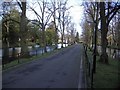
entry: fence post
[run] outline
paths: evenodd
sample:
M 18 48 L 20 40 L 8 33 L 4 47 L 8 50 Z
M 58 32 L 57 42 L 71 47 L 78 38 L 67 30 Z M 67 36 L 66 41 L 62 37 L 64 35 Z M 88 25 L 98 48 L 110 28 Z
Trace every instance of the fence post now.
M 90 83 L 91 81 L 90 86 L 92 89 L 93 87 L 93 71 L 94 73 L 93 68 L 93 60 L 89 60 L 87 54 L 87 45 L 83 44 L 84 48 L 85 57 L 88 64 L 88 75 L 90 79 Z
M 88 71 L 89 69 L 88 73 L 90 77 L 90 62 L 88 62 Z
M 4 69 L 4 61 L 2 59 L 2 66 Z M 3 58 L 3 57 L 2 56 L 2 58 Z
M 19 65 L 19 61 L 20 57 L 19 58 L 20 54 L 19 52 L 18 54 L 18 63 Z
M 93 88 L 93 69 L 92 67 L 91 78 L 91 88 Z

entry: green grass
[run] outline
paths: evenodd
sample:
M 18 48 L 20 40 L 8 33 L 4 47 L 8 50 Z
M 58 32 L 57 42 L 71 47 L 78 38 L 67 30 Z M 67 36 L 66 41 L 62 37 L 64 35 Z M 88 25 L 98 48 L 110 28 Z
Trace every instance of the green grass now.
M 96 88 L 118 88 L 120 83 L 118 79 L 118 74 L 120 77 L 120 71 L 118 69 L 118 65 L 120 65 L 120 61 L 110 58 L 109 59 L 109 65 L 104 64 L 97 61 L 96 68 L 96 73 L 94 75 L 94 80 L 93 87 Z
M 29 58 L 25 58 L 19 59 L 19 63 L 18 64 L 18 59 L 4 65 L 4 67 L 2 69 L 3 71 L 15 66 L 17 66 L 23 64 L 28 63 L 34 60 L 39 60 L 45 58 L 49 56 L 54 55 L 57 53 L 58 53 L 66 48 L 71 47 L 69 46 L 64 48 L 63 48 L 55 50 L 54 50 L 51 52 L 46 53 L 35 56 L 33 56 Z
M 120 66 L 120 61 L 116 59 L 113 59 L 109 57 L 109 64 L 107 65 L 108 64 L 104 64 L 98 61 L 99 60 L 99 56 L 97 56 L 96 67 L 96 72 L 93 76 L 94 80 L 93 78 L 93 88 L 118 88 L 119 87 L 120 89 L 120 69 L 119 71 L 120 67 L 119 64 Z M 92 53 L 89 49 L 87 53 L 88 55 L 88 59 L 91 60 L 92 60 Z M 88 80 L 88 87 L 90 87 L 90 78 L 86 79 Z

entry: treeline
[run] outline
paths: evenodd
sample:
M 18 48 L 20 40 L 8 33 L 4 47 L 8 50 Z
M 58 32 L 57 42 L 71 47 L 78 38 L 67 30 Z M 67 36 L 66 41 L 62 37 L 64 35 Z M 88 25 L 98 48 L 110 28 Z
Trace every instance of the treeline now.
M 40 47 L 44 48 L 44 51 L 47 52 L 46 47 L 46 46 L 51 45 L 55 45 L 56 50 L 57 48 L 58 43 L 61 43 L 63 48 L 63 44 L 66 43 L 70 45 L 76 43 L 74 42 L 79 42 L 79 34 L 76 30 L 75 28 L 75 24 L 72 21 L 71 17 L 69 13 L 69 9 L 72 7 L 67 7 L 68 0 L 65 1 L 61 0 L 52 0 L 50 1 L 44 0 L 33 2 L 28 2 L 25 0 L 23 2 L 20 0 L 15 1 L 17 2 L 12 1 L 8 2 L 2 2 L 2 5 L 0 6 L 1 10 L 0 15 L 2 16 L 2 20 L 0 20 L 0 22 L 2 26 L 2 40 L 3 58 L 4 56 L 3 60 L 5 60 L 9 58 L 9 50 L 10 46 L 13 50 L 12 55 L 14 58 L 15 54 L 15 47 L 21 47 L 21 57 L 25 57 L 29 56 L 28 50 L 28 46 L 30 45 L 34 46 L 35 44 L 39 44 L 40 46 Z M 36 19 L 32 20 L 26 16 L 26 14 L 28 11 L 28 10 L 37 17 Z M 36 8 L 33 7 L 37 6 L 39 8 L 39 12 Z
M 112 1 L 110 2 L 106 0 L 106 2 L 85 2 L 83 3 L 84 9 L 84 22 L 82 23 L 83 33 L 83 38 L 84 42 L 93 52 L 93 56 L 94 64 L 96 61 L 96 56 L 98 53 L 97 46 L 101 45 L 101 52 L 99 61 L 100 61 L 107 64 L 109 63 L 108 58 L 108 56 L 106 52 L 106 48 L 108 47 L 120 49 L 120 2 L 116 2 Z

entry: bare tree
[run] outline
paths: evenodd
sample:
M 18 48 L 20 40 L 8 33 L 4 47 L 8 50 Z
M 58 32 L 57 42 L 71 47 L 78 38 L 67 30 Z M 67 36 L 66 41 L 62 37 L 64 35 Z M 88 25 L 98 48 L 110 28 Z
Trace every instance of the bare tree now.
M 59 26 L 61 34 L 61 38 L 62 44 L 61 48 L 63 48 L 64 38 L 65 26 L 67 25 L 66 22 L 68 20 L 65 20 L 69 18 L 66 18 L 68 15 L 67 11 L 73 6 L 68 7 L 66 6 L 68 1 L 68 0 L 63 1 L 61 0 L 59 2 L 58 0 L 58 5 L 59 11 L 58 9 L 59 16 L 58 20 L 59 24 Z
M 109 40 L 108 41 L 109 46 L 115 46 L 116 47 L 118 42 L 117 41 L 118 33 L 117 33 L 118 19 L 118 14 L 116 15 L 115 16 L 111 21 L 109 26 L 108 35 L 107 36 Z
M 68 15 L 65 23 L 66 23 L 66 25 L 67 37 L 66 37 L 68 45 L 70 45 L 70 37 L 71 39 L 70 35 L 71 37 L 71 32 L 70 28 L 72 28 L 70 26 L 72 22 L 71 21 L 71 16 Z
M 91 36 L 91 32 L 90 34 L 91 30 L 91 26 L 90 23 L 88 23 L 85 19 L 82 23 L 82 30 L 83 28 L 82 34 L 84 42 L 84 45 L 85 43 L 88 47 L 90 43 L 91 42 L 90 38 Z
M 57 17 L 56 13 L 58 9 L 58 5 L 56 4 L 58 4 L 56 0 L 52 0 L 54 1 L 51 0 L 52 6 L 53 10 L 50 9 L 51 13 L 53 13 L 52 17 L 53 16 L 54 27 L 55 29 L 55 49 L 57 49 L 58 39 L 58 30 L 57 21 L 58 17 Z
M 101 32 L 101 49 L 102 53 L 100 57 L 100 61 L 106 63 L 108 63 L 108 56 L 106 52 L 106 48 L 108 44 L 107 40 L 107 36 L 108 28 L 109 24 L 112 19 L 116 14 L 120 8 L 120 4 L 119 6 L 118 2 L 105 2 L 107 3 L 103 2 L 92 2 L 85 4 L 86 11 L 91 18 L 92 19 L 92 22 L 91 21 L 91 20 L 87 20 L 88 24 L 89 23 L 93 23 L 94 25 L 94 33 L 93 31 L 94 35 L 93 33 L 94 37 L 94 55 L 93 53 L 94 57 L 93 57 L 95 61 L 96 57 L 97 52 L 96 54 L 97 47 L 96 45 L 97 43 L 97 38 L 98 24 L 100 20 L 101 24 L 100 22 L 101 28 L 101 30 L 100 28 Z M 99 13 L 100 11 L 100 15 Z
M 99 15 L 99 6 L 98 2 L 91 2 L 90 4 L 90 8 L 89 6 L 88 9 L 86 11 L 91 17 L 92 18 L 92 22 L 94 26 L 93 33 L 93 35 L 94 39 L 93 37 L 94 41 L 93 39 L 94 43 L 93 56 L 93 71 L 95 74 L 96 70 L 96 62 L 97 48 L 97 35 L 98 27 L 99 19 L 98 21 Z M 87 6 L 88 6 L 88 5 L 87 4 Z
M 92 44 L 92 49 L 93 49 L 94 44 L 93 46 L 94 42 L 94 35 L 95 37 L 94 32 L 95 22 L 94 24 L 95 18 L 95 3 L 93 2 L 84 2 L 83 4 L 85 13 L 84 11 L 84 14 L 85 18 L 83 19 L 87 21 L 86 23 L 90 23 L 89 24 L 91 28 L 92 29 L 88 29 L 91 30 L 91 37 L 90 40 L 91 38 L 91 43 L 89 43 Z M 91 46 L 91 44 L 90 46 L 88 45 L 90 48 Z
M 27 38 L 27 24 L 26 11 L 26 2 L 27 4 L 26 0 L 22 1 L 22 0 L 19 1 L 17 0 L 17 2 L 22 12 L 21 11 L 20 22 L 20 35 L 21 49 L 22 57 L 25 57 L 29 55 L 28 51 Z
M 120 10 L 118 13 L 118 21 L 116 29 L 117 31 L 117 42 L 118 42 L 117 46 L 120 51 Z M 118 53 L 118 60 L 120 60 L 120 56 Z M 119 53 L 119 51 L 117 52 Z
M 70 26 L 69 30 L 70 28 L 70 42 L 72 46 L 75 42 L 75 38 L 76 32 L 75 23 L 71 23 Z
M 43 0 L 40 2 L 41 1 L 37 1 L 38 6 L 39 4 L 40 12 L 38 12 L 32 7 L 30 7 L 35 14 L 36 14 L 39 24 L 40 28 L 42 31 L 42 41 L 43 45 L 42 46 L 44 47 L 44 51 L 47 52 L 46 46 L 46 42 L 45 31 L 46 27 L 48 24 L 52 15 L 53 15 L 53 12 L 50 12 L 51 7 L 49 7 L 49 2 L 45 1 L 47 0 Z
M 109 63 L 108 60 L 108 56 L 106 52 L 106 48 L 108 44 L 107 38 L 108 28 L 109 24 L 112 19 L 116 14 L 118 11 L 119 9 L 120 11 L 120 5 L 117 1 L 116 3 L 112 2 L 105 2 L 107 3 L 103 2 L 100 2 L 100 12 L 101 26 L 101 41 L 102 47 L 101 45 L 102 52 L 100 57 L 100 61 L 105 63 L 108 64 Z

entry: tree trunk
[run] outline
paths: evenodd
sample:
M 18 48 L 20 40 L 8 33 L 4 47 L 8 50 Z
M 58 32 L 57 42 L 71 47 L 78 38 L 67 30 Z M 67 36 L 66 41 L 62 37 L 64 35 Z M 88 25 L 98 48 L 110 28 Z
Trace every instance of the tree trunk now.
M 65 12 L 63 12 L 63 14 L 62 19 L 63 17 L 62 25 L 63 29 L 62 34 L 62 44 L 61 48 L 63 48 L 64 39 L 64 35 L 65 25 L 64 21 L 65 19 Z
M 117 37 L 118 45 L 117 43 L 118 51 L 118 57 L 117 57 L 119 61 L 120 59 L 120 54 L 119 56 L 120 52 L 120 14 L 118 15 L 119 19 L 118 17 L 117 29 L 117 33 L 118 33 Z
M 62 39 L 61 37 L 62 43 L 61 48 L 63 48 L 63 37 L 64 35 L 62 33 Z
M 55 27 L 55 49 L 57 49 L 57 45 L 58 45 L 58 36 L 57 36 L 57 28 Z M 56 25 L 55 25 L 56 26 Z
M 93 71 L 95 74 L 96 70 L 96 61 L 97 49 L 97 36 L 98 24 L 96 20 L 95 26 L 94 37 L 94 44 L 93 57 Z
M 42 40 L 43 44 L 44 52 L 47 53 L 46 45 L 47 43 L 46 42 L 45 29 L 44 22 L 42 25 Z
M 95 74 L 96 70 L 96 57 L 98 53 L 97 48 L 97 37 L 98 25 L 98 11 L 99 5 L 98 7 L 98 2 L 96 2 L 97 6 L 96 15 L 95 14 L 95 19 L 94 23 L 95 23 L 94 36 L 94 45 L 93 58 L 93 71 Z
M 57 28 L 55 18 L 55 14 L 54 16 L 54 24 L 55 28 L 54 26 L 55 30 L 55 49 L 57 49 L 58 40 L 57 33 Z
M 108 64 L 108 56 L 106 52 L 106 48 L 108 43 L 107 42 L 107 30 L 108 30 L 106 21 L 105 12 L 105 3 L 104 2 L 100 2 L 100 10 L 101 24 L 101 48 L 102 50 L 100 58 L 100 62 L 102 62 Z
M 92 43 L 91 49 L 93 52 L 94 44 L 94 39 L 93 41 L 94 37 L 94 32 L 93 31 L 94 29 L 92 27 L 91 38 L 91 45 Z M 92 34 L 93 34 L 93 35 L 92 36 Z
M 27 34 L 26 31 L 27 33 L 26 28 L 26 2 L 21 2 L 22 4 L 22 10 L 20 23 L 20 27 L 21 41 L 21 56 L 23 57 L 27 57 L 29 55 L 28 50 L 26 38 Z
M 57 31 L 56 20 L 56 5 L 55 7 L 56 3 L 54 0 L 54 7 L 53 5 L 54 9 L 53 17 L 54 21 L 54 24 L 55 28 L 54 26 L 55 30 L 55 49 L 57 49 L 58 39 L 57 35 Z
M 2 53 L 3 53 L 3 58 L 2 58 L 3 59 L 2 62 L 3 62 L 3 64 L 9 62 L 9 41 L 8 41 L 8 36 L 7 36 L 9 34 L 9 22 L 4 23 L 2 22 L 2 25 L 3 27 L 5 26 L 5 32 L 7 35 L 5 35 L 4 39 L 2 40 L 2 43 L 3 43 L 3 50 Z M 4 29 L 2 28 L 3 31 Z M 3 25 L 5 25 L 3 26 Z

